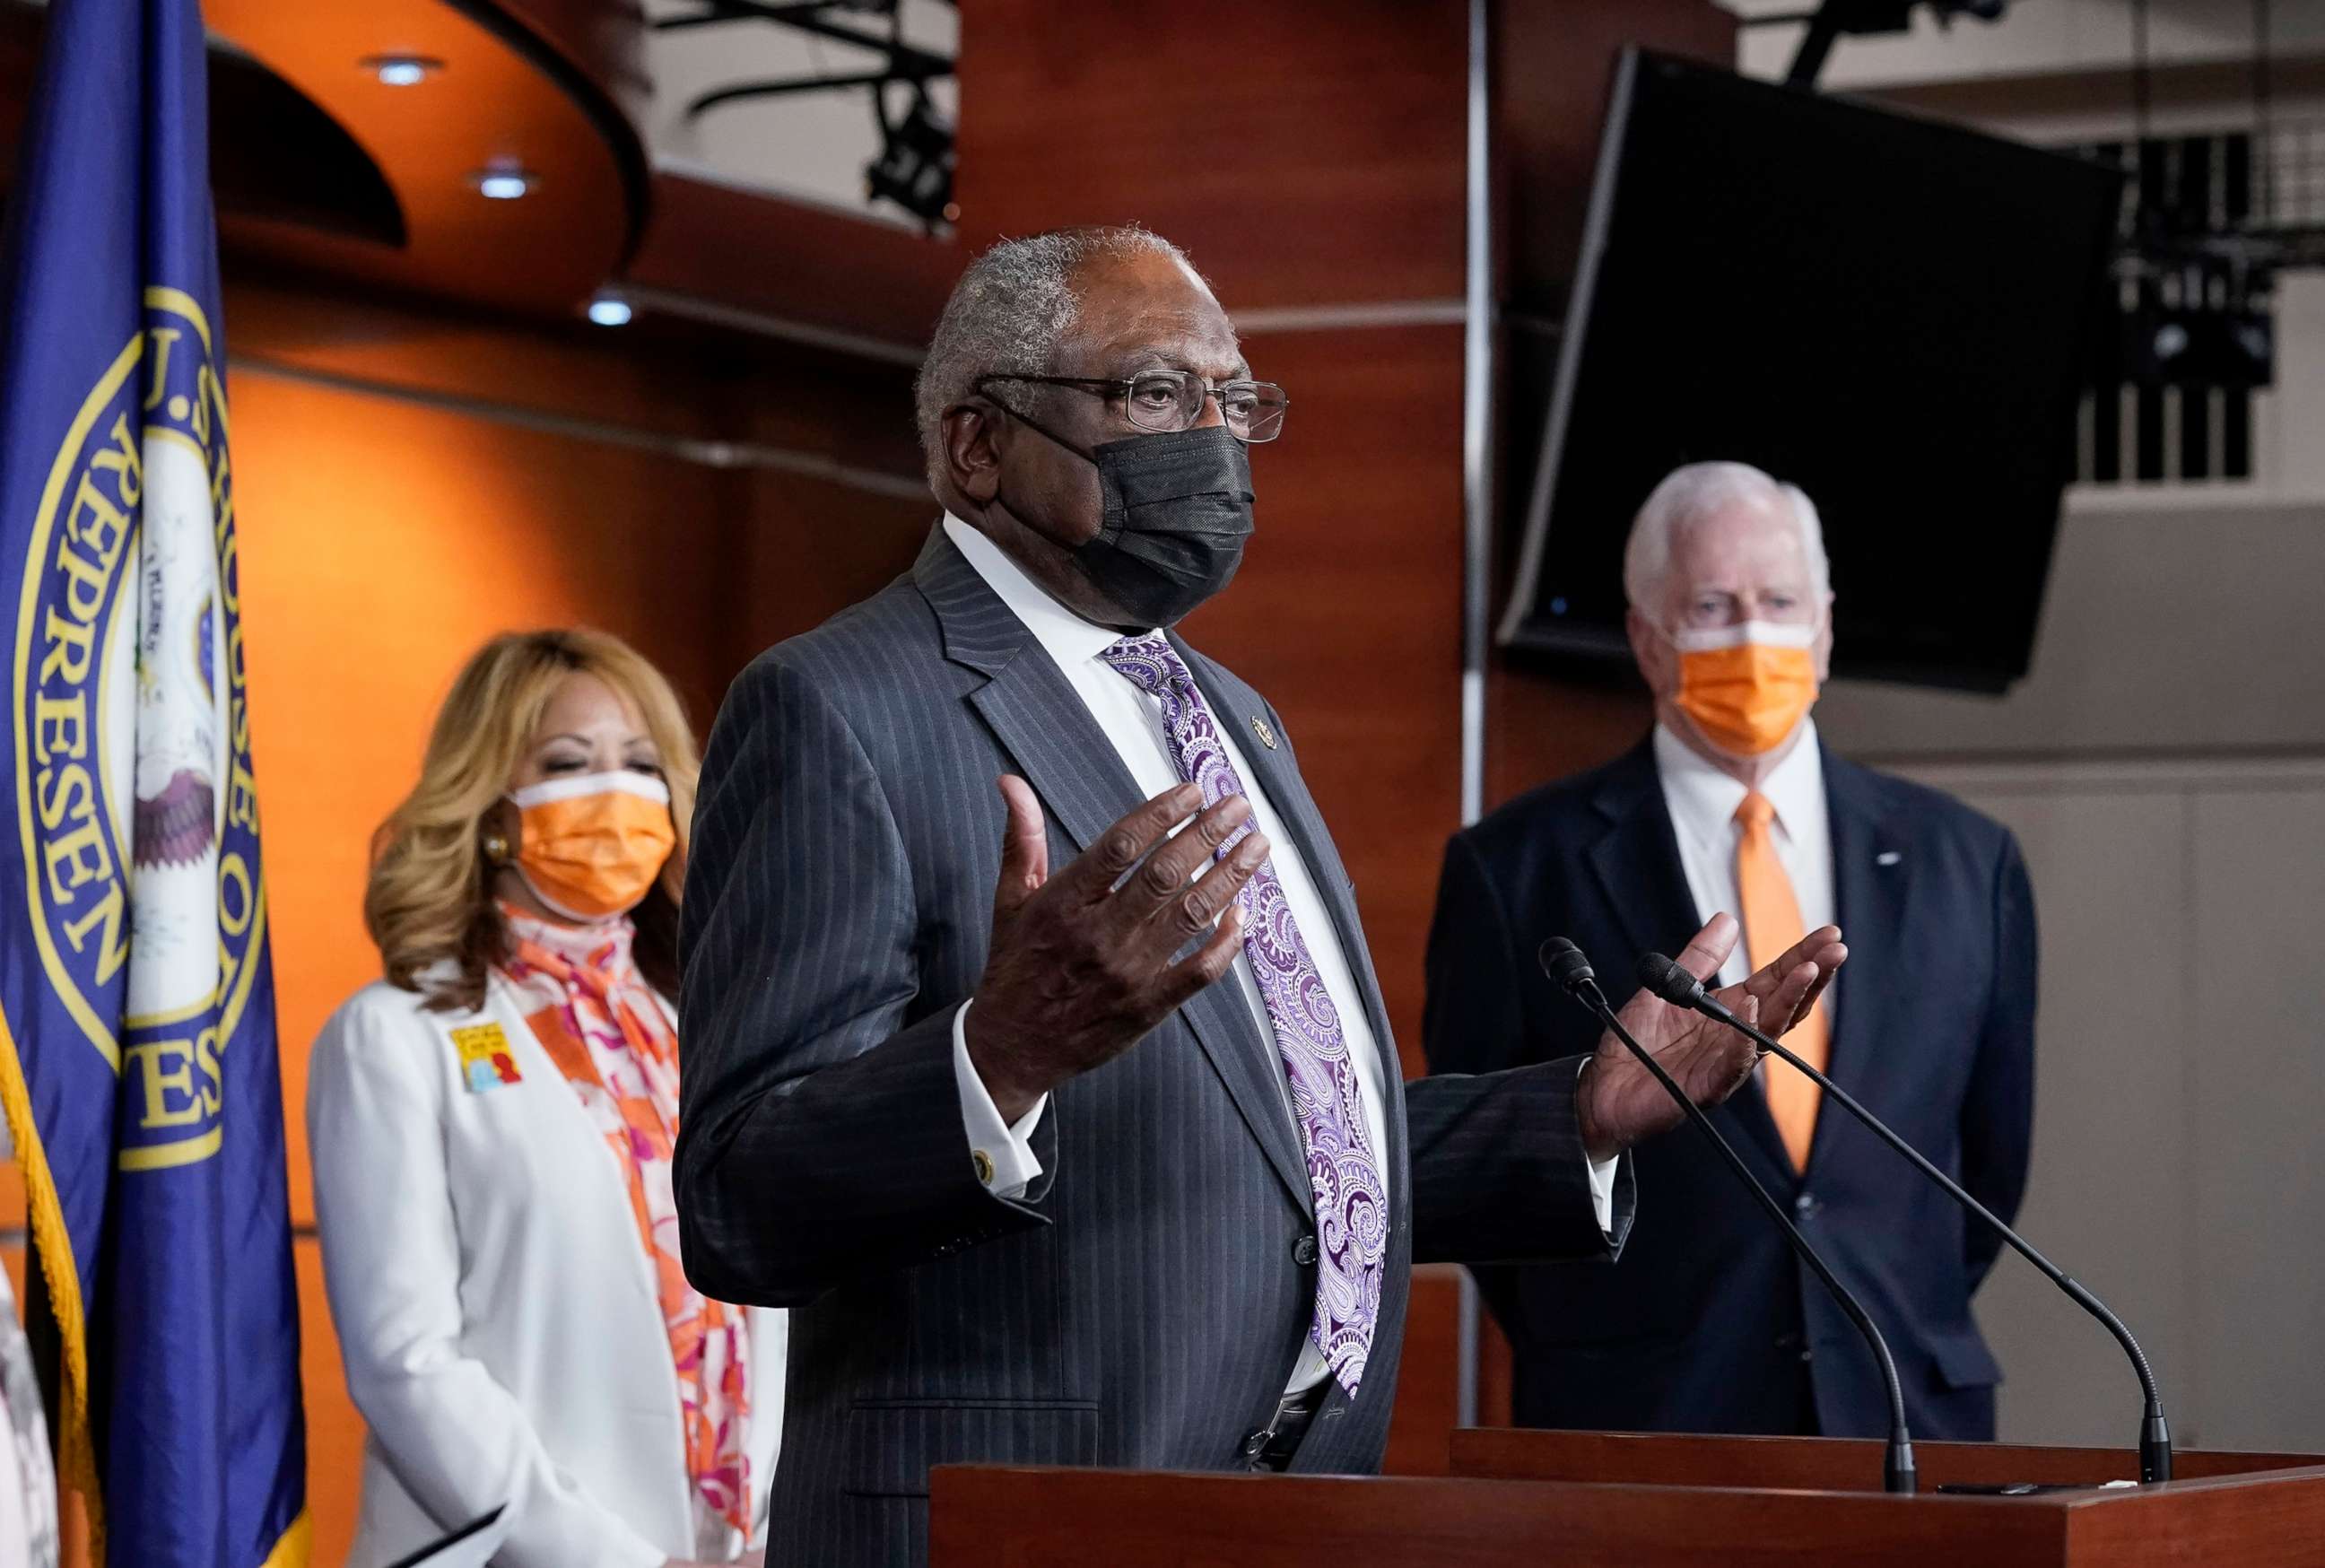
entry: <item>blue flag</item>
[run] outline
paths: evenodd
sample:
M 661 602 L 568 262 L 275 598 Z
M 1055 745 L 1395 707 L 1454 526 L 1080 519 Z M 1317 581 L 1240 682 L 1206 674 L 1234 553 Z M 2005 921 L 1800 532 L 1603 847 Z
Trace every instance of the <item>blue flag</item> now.
M 119 1568 L 245 1568 L 305 1563 L 304 1438 L 266 905 L 250 751 L 215 229 L 208 181 L 204 36 L 197 0 L 53 0 L 0 261 L 0 577 L 12 796 L 0 821 L 0 1095 L 28 1183 L 35 1250 L 64 1345 L 59 1453 L 66 1479 L 98 1507 L 108 1563 Z

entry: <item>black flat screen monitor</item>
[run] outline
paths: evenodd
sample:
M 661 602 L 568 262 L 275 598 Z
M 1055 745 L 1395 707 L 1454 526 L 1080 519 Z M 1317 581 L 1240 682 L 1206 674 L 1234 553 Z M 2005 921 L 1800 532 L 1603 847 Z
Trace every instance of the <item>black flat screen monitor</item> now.
M 1750 462 L 1804 488 L 1820 510 L 1837 596 L 1835 673 L 1999 692 L 2027 671 L 2064 487 L 2072 472 L 2078 402 L 2119 202 L 2118 174 L 2105 166 L 1958 128 L 1630 50 L 1616 69 L 1589 211 L 1526 510 L 1515 595 L 1499 632 L 1504 644 L 1604 664 L 1627 656 L 1620 562 L 1631 519 L 1658 479 L 1681 463 L 1718 458 Z

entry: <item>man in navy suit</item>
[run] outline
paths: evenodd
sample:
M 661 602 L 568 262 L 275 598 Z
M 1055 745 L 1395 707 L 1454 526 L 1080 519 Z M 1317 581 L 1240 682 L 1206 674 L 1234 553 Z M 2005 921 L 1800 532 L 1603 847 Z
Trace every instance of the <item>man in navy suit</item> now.
M 1653 733 L 1616 763 L 1518 797 L 1449 843 L 1430 949 L 1425 1041 L 1432 1072 L 1485 1072 L 1569 1055 L 1595 1042 L 1598 1025 L 1544 979 L 1534 956 L 1545 937 L 1567 935 L 1616 977 L 1644 951 L 1667 951 L 1722 910 L 1746 927 L 1723 975 L 1828 922 L 1846 926 L 1851 960 L 1816 1012 L 1788 1040 L 2005 1220 L 2015 1214 L 2026 1175 L 2032 1109 L 2037 937 L 2028 876 L 2010 832 L 1940 793 L 1848 763 L 1822 746 L 1809 713 L 1829 659 L 1831 594 L 1817 514 L 1802 492 L 1740 463 L 1700 463 L 1673 472 L 1641 508 L 1625 558 L 1628 637 L 1656 703 Z M 1568 1428 L 1877 1436 L 1885 1430 L 1884 1393 L 1868 1349 L 1700 1135 L 1682 1127 L 1635 1151 L 1640 1227 L 1616 1265 L 1551 1264 L 1479 1270 L 1480 1286 L 1514 1347 L 1517 1421 Z M 1991 1440 L 1998 1370 L 1969 1306 L 2000 1243 L 1787 1066 L 1772 1060 L 1712 1118 L 1871 1313 L 1894 1350 L 1915 1435 Z

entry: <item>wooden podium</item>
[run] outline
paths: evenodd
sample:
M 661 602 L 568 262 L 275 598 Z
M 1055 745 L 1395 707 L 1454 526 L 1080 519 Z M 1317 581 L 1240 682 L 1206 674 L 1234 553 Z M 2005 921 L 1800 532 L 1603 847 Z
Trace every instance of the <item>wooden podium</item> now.
M 2153 1488 L 2097 1489 L 2135 1473 L 2127 1451 L 1949 1443 L 1916 1443 L 1922 1494 L 1896 1498 L 1881 1493 L 1882 1444 L 1851 1440 L 1695 1437 L 1469 1429 L 1452 1434 L 1452 1479 L 1257 1476 L 971 1466 L 940 1466 L 931 1477 L 931 1568 L 1290 1568 L 1343 1563 L 1348 1568 L 1732 1568 L 1747 1564 L 1830 1563 L 1859 1568 L 2325 1568 L 2325 1455 L 2180 1453 L 2173 1481 Z M 2066 1483 L 2094 1489 L 2006 1497 L 1945 1494 L 1942 1484 Z

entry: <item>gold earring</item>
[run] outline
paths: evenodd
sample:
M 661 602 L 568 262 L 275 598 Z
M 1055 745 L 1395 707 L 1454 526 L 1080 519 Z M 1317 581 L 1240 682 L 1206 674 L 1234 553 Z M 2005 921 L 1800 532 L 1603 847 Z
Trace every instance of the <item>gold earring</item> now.
M 481 847 L 486 858 L 495 866 L 505 866 L 509 858 L 509 845 L 505 836 L 497 832 L 490 832 L 484 836 Z

